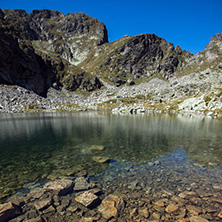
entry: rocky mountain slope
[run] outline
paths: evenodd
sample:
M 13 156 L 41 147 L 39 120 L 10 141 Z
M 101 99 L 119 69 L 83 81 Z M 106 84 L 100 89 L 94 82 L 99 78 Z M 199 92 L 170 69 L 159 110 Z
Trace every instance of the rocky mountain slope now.
M 66 15 L 58 11 L 42 10 L 34 10 L 29 14 L 22 10 L 0 9 L 0 111 L 5 112 L 38 111 L 43 110 L 72 110 L 79 109 L 108 110 L 112 109 L 116 112 L 134 112 L 151 110 L 156 112 L 163 111 L 183 111 L 220 114 L 222 107 L 222 74 L 222 33 L 213 36 L 203 52 L 194 55 L 153 34 L 145 34 L 134 36 L 126 36 L 112 43 L 108 43 L 108 36 L 106 26 L 97 20 L 83 13 L 70 13 Z
M 102 84 L 99 81 L 94 75 L 88 75 L 85 71 L 73 65 L 84 58 L 87 53 L 90 49 L 108 41 L 106 27 L 97 20 L 83 13 L 69 14 L 65 16 L 61 12 L 45 10 L 40 11 L 36 10 L 29 14 L 22 10 L 8 10 L 0 10 L 1 43 L 0 54 L 0 59 L 2 63 L 0 67 L 0 83 L 11 84 L 17 84 L 35 92 L 40 95 L 45 96 L 49 87 L 64 87 L 70 90 L 75 90 L 80 87 L 85 90 L 89 91 L 95 88 L 100 88 Z

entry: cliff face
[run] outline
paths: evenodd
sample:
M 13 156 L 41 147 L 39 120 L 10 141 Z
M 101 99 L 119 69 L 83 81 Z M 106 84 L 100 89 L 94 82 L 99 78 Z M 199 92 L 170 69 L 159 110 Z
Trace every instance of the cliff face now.
M 49 61 L 45 61 L 38 55 L 34 51 L 33 47 L 29 43 L 25 43 L 19 44 L 17 39 L 10 34 L 16 31 L 12 28 L 3 28 L 3 24 L 0 28 L 0 83 L 3 84 L 19 85 L 30 90 L 32 90 L 38 94 L 44 96 L 46 96 L 47 89 L 51 86 L 51 82 L 55 81 L 55 76 Z
M 67 60 L 73 64 L 79 62 L 83 60 L 90 49 L 94 47 L 108 42 L 108 37 L 106 28 L 104 24 L 99 22 L 98 20 L 87 15 L 83 13 L 70 13 L 66 16 L 62 13 L 57 11 L 43 10 L 35 10 L 28 14 L 23 10 L 8 10 L 2 10 L 2 16 L 4 20 L 14 27 L 18 34 L 19 38 L 33 41 L 35 47 L 42 51 L 49 53 L 54 53 L 58 54 L 63 58 Z
M 83 13 L 71 13 L 66 16 L 58 11 L 43 10 L 41 11 L 35 10 L 29 14 L 22 10 L 8 10 L 0 10 L 0 33 L 1 37 L 0 60 L 0 83 L 12 84 L 16 84 L 32 90 L 38 94 L 45 96 L 48 88 L 53 86 L 57 88 L 63 87 L 69 90 L 75 90 L 79 88 L 86 91 L 90 91 L 102 87 L 101 83 L 95 75 L 90 75 L 74 65 L 83 60 L 86 56 L 91 48 L 96 47 L 108 41 L 107 31 L 104 24 L 93 18 Z

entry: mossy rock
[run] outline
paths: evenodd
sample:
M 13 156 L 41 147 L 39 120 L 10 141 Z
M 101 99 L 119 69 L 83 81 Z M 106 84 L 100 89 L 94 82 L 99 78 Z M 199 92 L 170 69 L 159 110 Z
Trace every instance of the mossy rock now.
M 95 156 L 92 158 L 95 162 L 100 163 L 106 163 L 110 162 L 110 158 L 105 156 Z
M 104 146 L 100 145 L 92 145 L 90 148 L 90 150 L 95 150 L 102 151 L 106 148 Z

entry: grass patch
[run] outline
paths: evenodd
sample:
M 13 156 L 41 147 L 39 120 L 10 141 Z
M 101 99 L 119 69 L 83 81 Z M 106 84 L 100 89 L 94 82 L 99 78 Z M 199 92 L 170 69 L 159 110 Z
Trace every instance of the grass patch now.
M 112 99 L 104 102 L 107 103 L 111 103 L 109 104 L 116 103 L 117 103 L 117 99 Z

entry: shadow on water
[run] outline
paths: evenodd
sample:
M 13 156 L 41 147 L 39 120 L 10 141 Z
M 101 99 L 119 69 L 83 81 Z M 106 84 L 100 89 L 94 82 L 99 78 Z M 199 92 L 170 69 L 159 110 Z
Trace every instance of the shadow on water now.
M 26 183 L 38 180 L 41 178 L 53 178 L 53 176 L 70 176 L 83 175 L 94 176 L 102 172 L 108 172 L 112 176 L 112 169 L 116 167 L 121 168 L 125 164 L 139 166 L 149 164 L 159 158 L 168 158 L 170 154 L 175 158 L 176 154 L 180 153 L 180 161 L 186 162 L 193 161 L 197 163 L 211 166 L 221 164 L 222 160 L 222 143 L 221 135 L 222 121 L 199 116 L 169 115 L 125 115 L 123 116 L 91 112 L 85 113 L 52 113 L 30 114 L 1 114 L 0 117 L 0 186 L 0 199 L 5 197 L 21 187 Z M 113 162 L 100 164 L 92 159 L 96 156 L 104 156 L 110 158 Z M 105 150 L 90 150 L 91 145 L 100 145 L 105 146 Z

